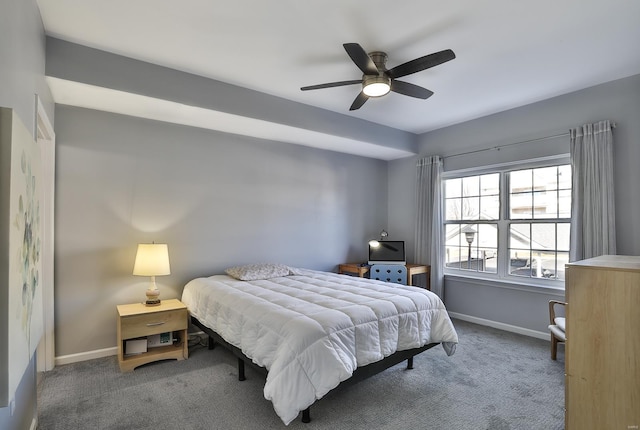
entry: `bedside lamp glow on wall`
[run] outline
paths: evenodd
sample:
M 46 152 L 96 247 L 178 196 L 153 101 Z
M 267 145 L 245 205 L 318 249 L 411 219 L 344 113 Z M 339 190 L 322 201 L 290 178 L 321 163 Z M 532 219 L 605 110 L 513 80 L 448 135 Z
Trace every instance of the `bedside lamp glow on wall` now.
M 159 293 L 155 280 L 155 276 L 170 275 L 170 267 L 167 244 L 153 244 L 138 244 L 135 262 L 134 264 L 133 275 L 142 276 L 150 276 L 151 280 L 148 288 L 146 292 L 147 299 L 145 303 L 148 306 L 155 306 L 160 304 Z

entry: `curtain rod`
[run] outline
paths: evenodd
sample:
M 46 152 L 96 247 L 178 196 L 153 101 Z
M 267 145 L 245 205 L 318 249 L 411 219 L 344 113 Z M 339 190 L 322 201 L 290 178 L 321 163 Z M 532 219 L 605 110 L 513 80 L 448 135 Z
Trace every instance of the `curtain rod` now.
M 537 138 L 516 142 L 497 146 L 493 147 L 464 152 L 445 156 L 442 158 L 444 159 L 466 155 L 487 151 L 496 150 L 498 151 L 504 148 L 539 141 L 547 140 L 566 136 L 570 136 L 570 132 L 563 133 Z M 611 127 L 614 128 L 617 126 L 615 122 L 611 122 Z

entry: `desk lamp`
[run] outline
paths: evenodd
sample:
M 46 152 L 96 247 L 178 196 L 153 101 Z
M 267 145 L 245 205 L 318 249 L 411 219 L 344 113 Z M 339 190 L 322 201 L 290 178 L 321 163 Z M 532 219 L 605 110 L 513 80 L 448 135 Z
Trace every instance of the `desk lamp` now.
M 380 234 L 380 239 L 379 241 L 374 239 L 375 240 L 370 240 L 369 243 L 370 246 L 376 248 L 380 245 L 379 242 L 384 240 L 387 236 L 388 238 L 388 232 L 383 229 Z

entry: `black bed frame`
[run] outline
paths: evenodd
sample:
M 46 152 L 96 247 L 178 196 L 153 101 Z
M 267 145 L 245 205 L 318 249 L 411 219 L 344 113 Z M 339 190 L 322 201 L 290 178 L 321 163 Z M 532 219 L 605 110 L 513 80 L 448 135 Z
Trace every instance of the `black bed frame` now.
M 413 369 L 413 357 L 418 354 L 433 347 L 440 343 L 430 343 L 421 347 L 407 350 L 399 351 L 381 360 L 356 369 L 350 378 L 340 383 L 339 387 L 349 386 L 354 384 L 379 373 L 390 367 L 394 366 L 407 359 L 407 369 Z M 225 341 L 220 335 L 200 322 L 197 318 L 191 316 L 191 323 L 203 330 L 209 336 L 208 343 L 208 348 L 213 349 L 216 343 L 220 344 L 229 350 L 237 357 L 238 371 L 238 377 L 239 381 L 245 381 L 245 364 L 247 364 L 262 374 L 266 376 L 268 372 L 266 368 L 257 365 L 250 359 L 238 348 Z M 307 423 L 311 422 L 310 413 L 310 406 L 302 411 L 302 422 Z

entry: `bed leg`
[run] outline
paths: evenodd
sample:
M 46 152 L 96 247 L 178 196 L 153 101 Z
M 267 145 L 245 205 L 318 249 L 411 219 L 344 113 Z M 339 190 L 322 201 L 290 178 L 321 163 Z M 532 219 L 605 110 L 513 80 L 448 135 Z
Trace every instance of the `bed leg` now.
M 413 357 L 409 357 L 407 360 L 407 368 L 408 370 L 413 369 Z
M 213 338 L 209 336 L 208 339 L 208 348 L 209 350 L 213 350 L 215 346 L 215 342 Z
M 309 407 L 302 411 L 302 422 L 304 423 L 308 423 L 311 421 L 310 414 L 310 407 Z
M 243 360 L 239 358 L 238 359 L 238 379 L 239 381 L 243 381 L 246 380 L 245 373 L 245 364 Z

